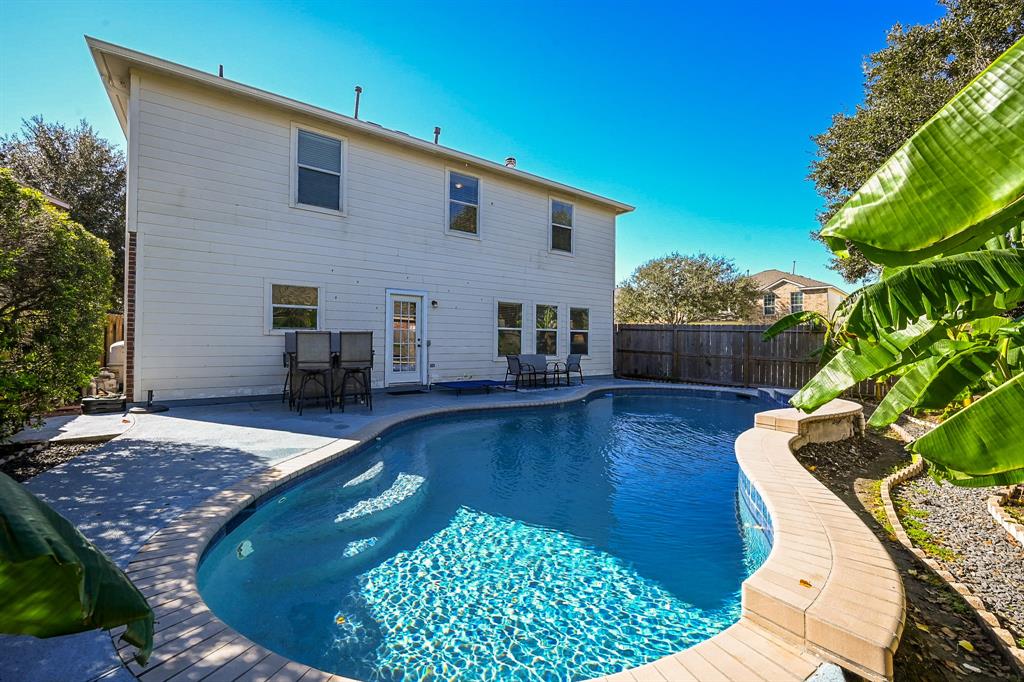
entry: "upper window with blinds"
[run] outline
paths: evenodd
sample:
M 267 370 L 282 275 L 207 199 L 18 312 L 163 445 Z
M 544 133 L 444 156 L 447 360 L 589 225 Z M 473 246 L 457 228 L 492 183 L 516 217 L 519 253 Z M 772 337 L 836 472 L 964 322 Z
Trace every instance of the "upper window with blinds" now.
M 342 213 L 344 204 L 344 140 L 319 133 L 297 128 L 295 132 L 295 162 L 293 170 L 294 206 L 307 207 Z

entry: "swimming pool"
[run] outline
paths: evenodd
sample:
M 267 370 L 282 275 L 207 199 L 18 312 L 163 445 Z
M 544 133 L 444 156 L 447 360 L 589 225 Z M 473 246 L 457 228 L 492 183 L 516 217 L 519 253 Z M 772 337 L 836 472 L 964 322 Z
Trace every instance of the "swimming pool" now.
M 437 417 L 399 427 L 356 454 L 265 500 L 208 550 L 199 567 L 198 584 L 205 601 L 220 618 L 249 639 L 292 659 L 349 677 L 377 680 L 462 679 L 585 679 L 640 665 L 707 639 L 740 618 L 739 584 L 767 557 L 768 545 L 754 524 L 741 520 L 733 442 L 766 403 L 732 394 L 672 393 L 607 395 L 564 405 Z

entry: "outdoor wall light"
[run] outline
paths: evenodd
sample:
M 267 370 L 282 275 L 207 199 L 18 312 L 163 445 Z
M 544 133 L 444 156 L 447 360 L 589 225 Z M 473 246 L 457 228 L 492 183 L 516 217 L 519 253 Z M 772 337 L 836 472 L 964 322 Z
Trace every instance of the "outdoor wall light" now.
M 434 309 L 438 308 L 439 304 L 437 300 L 432 300 L 431 303 L 431 307 Z

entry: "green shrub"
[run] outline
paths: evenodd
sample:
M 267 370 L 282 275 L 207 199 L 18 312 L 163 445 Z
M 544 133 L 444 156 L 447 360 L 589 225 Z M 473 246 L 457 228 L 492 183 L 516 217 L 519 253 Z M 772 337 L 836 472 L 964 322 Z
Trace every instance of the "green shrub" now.
M 112 285 L 111 265 L 112 253 L 106 242 L 94 236 L 47 203 L 39 192 L 19 186 L 8 169 L 0 169 L 0 442 L 27 425 L 38 422 L 42 414 L 74 399 L 95 373 L 102 344 L 102 330 Z

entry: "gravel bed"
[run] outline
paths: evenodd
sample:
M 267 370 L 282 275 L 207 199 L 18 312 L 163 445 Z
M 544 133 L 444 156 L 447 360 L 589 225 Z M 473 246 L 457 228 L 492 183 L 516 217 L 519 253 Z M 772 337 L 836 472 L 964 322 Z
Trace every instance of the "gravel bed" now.
M 19 482 L 23 482 L 43 472 L 66 462 L 80 455 L 100 447 L 103 443 L 57 444 L 46 444 L 28 445 L 30 446 L 10 445 L 0 446 L 0 471 Z
M 879 493 L 879 481 L 893 471 L 911 463 L 901 441 L 871 431 L 867 436 L 834 443 L 808 445 L 797 451 L 796 457 L 808 470 L 846 503 L 880 539 L 900 571 L 906 595 L 907 623 L 894 658 L 894 682 L 952 682 L 986 680 L 1006 681 L 1020 679 L 976 620 L 972 610 L 962 597 L 937 576 L 920 565 L 916 557 L 900 544 L 886 526 Z
M 988 512 L 986 502 L 993 489 L 974 489 L 957 487 L 946 483 L 938 484 L 925 475 L 896 488 L 895 495 L 915 509 L 928 513 L 920 521 L 926 530 L 957 556 L 951 559 L 937 558 L 956 578 L 971 589 L 1017 638 L 1024 637 L 1024 548 L 1009 538 Z

